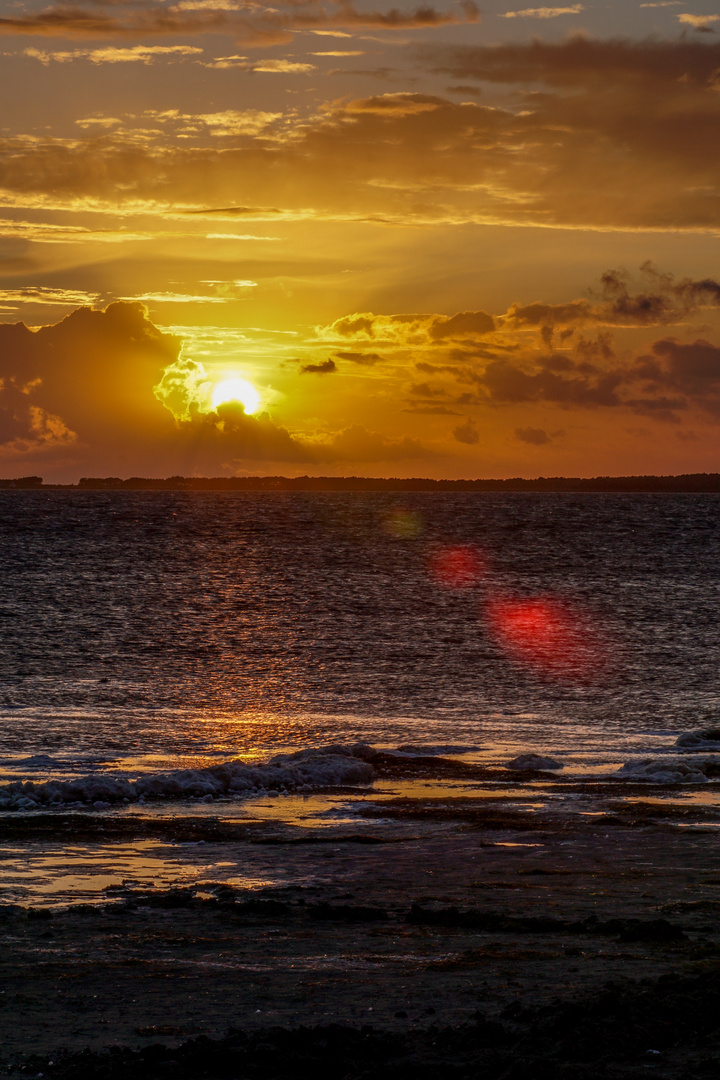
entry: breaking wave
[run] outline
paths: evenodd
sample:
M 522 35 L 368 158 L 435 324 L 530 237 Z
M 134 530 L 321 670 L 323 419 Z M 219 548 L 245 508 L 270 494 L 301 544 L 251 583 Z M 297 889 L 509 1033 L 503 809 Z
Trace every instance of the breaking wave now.
M 264 794 L 307 793 L 337 786 L 370 784 L 376 775 L 371 761 L 375 753 L 371 747 L 359 744 L 348 747 L 337 745 L 278 755 L 263 764 L 254 765 L 238 761 L 228 761 L 202 769 L 184 769 L 146 775 L 135 779 L 126 774 L 104 775 L 92 774 L 66 781 L 52 780 L 42 783 L 17 781 L 0 787 L 0 810 L 25 810 L 93 805 L 100 810 L 113 805 L 160 799 L 180 799 L 197 798 L 210 802 L 220 797 L 250 797 Z
M 658 759 L 647 759 L 626 763 L 613 775 L 618 778 L 661 784 L 690 784 L 705 783 L 720 776 L 720 757 L 711 756 L 692 760 Z
M 677 738 L 676 742 L 676 746 L 686 749 L 695 750 L 720 750 L 720 728 L 707 728 L 703 729 L 697 729 L 684 733 Z

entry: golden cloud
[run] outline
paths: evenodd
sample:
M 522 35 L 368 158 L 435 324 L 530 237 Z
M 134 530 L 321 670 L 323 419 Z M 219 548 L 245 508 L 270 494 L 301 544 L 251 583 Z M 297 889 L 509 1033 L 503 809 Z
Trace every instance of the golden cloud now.
M 115 4 L 113 14 L 93 8 L 54 6 L 32 13 L 0 18 L 0 34 L 28 34 L 58 37 L 102 37 L 119 38 L 146 35 L 170 36 L 228 32 L 247 45 L 269 45 L 287 43 L 296 31 L 328 28 L 361 27 L 395 30 L 435 27 L 478 21 L 479 15 L 474 0 L 460 0 L 460 13 L 439 11 L 427 3 L 411 11 L 390 10 L 358 11 L 349 0 L 332 0 L 323 8 L 313 4 L 286 4 L 285 8 L 246 4 L 239 8 L 224 2 L 204 2 L 182 3 L 173 6 L 152 5 L 142 9 L 131 5 Z
M 569 7 L 547 7 L 531 8 L 501 13 L 500 17 L 507 18 L 529 18 L 549 19 L 568 14 L 578 14 L 584 10 L 583 5 L 578 3 Z
M 177 46 L 136 46 L 124 48 L 110 46 L 96 49 L 78 49 L 70 51 L 48 51 L 30 47 L 23 50 L 23 55 L 38 60 L 47 67 L 51 62 L 59 63 L 69 63 L 81 60 L 85 60 L 95 64 L 136 63 L 150 64 L 159 59 L 172 60 L 202 54 L 203 50 L 197 47 L 181 45 Z
M 293 217 L 420 223 L 488 222 L 603 229 L 720 230 L 720 96 L 715 88 L 720 46 L 685 41 L 636 43 L 579 39 L 562 43 L 476 48 L 435 48 L 419 54 L 437 71 L 466 79 L 515 84 L 517 93 L 505 106 L 455 102 L 438 96 L 401 92 L 336 103 L 318 118 L 283 117 L 282 128 L 274 113 L 204 113 L 180 122 L 180 117 L 151 117 L 166 130 L 108 131 L 76 140 L 6 138 L 0 144 L 0 189 L 17 205 L 48 197 L 109 208 L 142 205 L 175 214 L 181 210 L 247 214 L 248 208 L 265 206 Z M 207 134 L 242 135 L 246 142 L 221 149 L 206 145 Z

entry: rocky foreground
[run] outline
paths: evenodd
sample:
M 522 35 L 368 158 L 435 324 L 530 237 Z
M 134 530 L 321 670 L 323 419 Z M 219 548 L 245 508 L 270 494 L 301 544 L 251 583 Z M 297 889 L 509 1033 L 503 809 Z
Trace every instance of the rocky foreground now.
M 39 1076 L 59 1080 L 180 1077 L 188 1080 L 416 1078 L 507 1078 L 720 1077 L 720 878 L 715 827 L 664 818 L 649 801 L 619 815 L 559 820 L 496 820 L 496 811 L 446 831 L 438 811 L 432 827 L 322 838 L 293 834 L 208 836 L 203 852 L 220 862 L 231 846 L 243 845 L 254 888 L 208 883 L 172 890 L 114 889 L 101 904 L 57 910 L 0 906 L 0 1071 L 9 1077 Z M 294 885 L 262 888 L 263 866 L 286 864 Z M 43 844 L 42 819 L 34 818 L 37 842 Z

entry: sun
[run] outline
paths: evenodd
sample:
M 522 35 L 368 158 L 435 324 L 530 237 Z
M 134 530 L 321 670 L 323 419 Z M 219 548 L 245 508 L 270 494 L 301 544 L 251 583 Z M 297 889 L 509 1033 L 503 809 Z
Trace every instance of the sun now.
M 213 410 L 223 404 L 230 402 L 239 402 L 243 405 L 246 414 L 252 414 L 258 410 L 260 403 L 260 395 L 254 386 L 246 380 L 238 377 L 232 377 L 224 380 L 216 384 L 212 392 L 211 402 Z

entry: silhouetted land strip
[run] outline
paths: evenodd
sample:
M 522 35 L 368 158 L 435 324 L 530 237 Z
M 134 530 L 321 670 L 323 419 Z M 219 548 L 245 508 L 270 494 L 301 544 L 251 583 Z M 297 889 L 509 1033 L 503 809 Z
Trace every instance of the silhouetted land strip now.
M 279 476 L 247 477 L 189 477 L 175 476 L 167 478 L 132 477 L 125 479 L 117 477 L 82 477 L 76 485 L 45 485 L 41 476 L 31 476 L 0 480 L 0 489 L 36 490 L 49 488 L 93 490 L 129 490 L 258 492 L 265 491 L 302 492 L 579 492 L 720 493 L 720 473 L 693 473 L 667 476 L 643 475 L 639 476 L 555 477 L 456 480 L 423 478 L 387 478 L 312 476 L 288 477 Z

